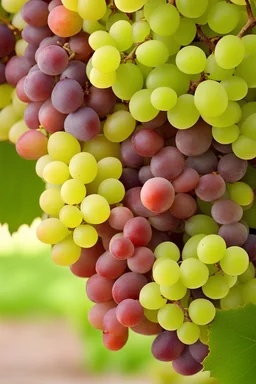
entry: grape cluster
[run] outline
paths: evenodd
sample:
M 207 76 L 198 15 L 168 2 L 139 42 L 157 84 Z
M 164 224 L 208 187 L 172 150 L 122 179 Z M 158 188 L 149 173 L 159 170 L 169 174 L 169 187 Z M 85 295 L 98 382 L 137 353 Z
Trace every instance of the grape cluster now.
M 184 375 L 192 375 L 203 369 L 203 361 L 208 353 L 208 325 L 213 321 L 217 310 L 236 308 L 251 302 L 256 304 L 256 205 L 254 200 L 256 187 L 256 92 L 256 49 L 255 20 L 248 0 L 192 0 L 53 0 L 49 3 L 42 0 L 30 0 L 24 4 L 17 18 L 25 22 L 20 45 L 28 44 L 23 56 L 9 60 L 5 70 L 8 82 L 16 87 L 15 103 L 26 103 L 24 120 L 6 131 L 10 141 L 16 143 L 17 152 L 24 158 L 37 160 L 36 172 L 47 184 L 40 198 L 40 205 L 46 217 L 37 228 L 37 235 L 41 241 L 52 245 L 52 258 L 57 265 L 66 266 L 77 276 L 87 278 L 86 294 L 94 304 L 89 313 L 90 324 L 103 332 L 103 343 L 109 350 L 119 350 L 127 343 L 129 330 L 146 335 L 157 335 L 152 345 L 152 354 L 160 361 L 173 361 L 174 370 Z

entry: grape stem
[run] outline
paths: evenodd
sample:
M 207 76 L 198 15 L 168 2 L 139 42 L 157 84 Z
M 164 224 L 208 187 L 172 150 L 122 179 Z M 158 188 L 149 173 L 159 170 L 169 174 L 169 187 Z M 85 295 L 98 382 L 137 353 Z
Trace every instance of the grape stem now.
M 69 61 L 73 60 L 75 57 L 75 52 L 73 52 L 70 48 L 69 43 L 65 43 L 63 46 L 58 40 L 57 45 L 61 46 L 68 54 L 69 56 Z
M 203 72 L 202 72 L 199 80 L 193 81 L 190 82 L 189 92 L 193 94 L 194 94 L 195 91 L 197 87 L 200 83 L 206 79 L 206 74 Z
M 249 0 L 245 0 L 246 4 L 246 8 L 248 16 L 248 20 L 246 24 L 241 30 L 238 34 L 237 36 L 240 38 L 244 37 L 243 36 L 247 31 L 248 30 L 252 28 L 256 25 L 256 19 L 253 14 L 251 6 L 249 2 Z
M 204 34 L 202 30 L 200 25 L 197 24 L 196 26 L 197 28 L 197 36 L 199 40 L 203 42 L 208 46 L 212 53 L 215 49 L 215 45 L 213 41 Z
M 21 36 L 21 30 L 15 27 L 11 24 L 10 20 L 7 19 L 1 16 L 0 17 L 0 23 L 5 24 L 8 28 L 14 32 L 14 34 L 19 35 L 17 36 Z

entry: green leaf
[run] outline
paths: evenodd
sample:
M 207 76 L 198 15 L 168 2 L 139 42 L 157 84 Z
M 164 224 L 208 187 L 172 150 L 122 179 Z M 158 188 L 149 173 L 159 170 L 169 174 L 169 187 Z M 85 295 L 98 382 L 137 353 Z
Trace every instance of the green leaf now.
M 235 310 L 218 311 L 216 316 L 210 328 L 210 353 L 204 364 L 205 369 L 211 371 L 212 376 L 219 380 L 222 384 L 236 384 L 255 383 L 256 371 L 256 305 L 250 304 Z
M 21 224 L 26 224 L 30 225 L 35 218 L 42 216 L 42 212 L 39 206 L 39 198 L 44 189 L 44 182 L 36 175 L 35 168 L 35 161 L 30 161 L 20 158 L 16 151 L 15 146 L 7 142 L 0 142 L 0 180 L 1 184 L 0 189 L 0 223 L 8 223 L 10 232 L 13 232 L 17 230 Z

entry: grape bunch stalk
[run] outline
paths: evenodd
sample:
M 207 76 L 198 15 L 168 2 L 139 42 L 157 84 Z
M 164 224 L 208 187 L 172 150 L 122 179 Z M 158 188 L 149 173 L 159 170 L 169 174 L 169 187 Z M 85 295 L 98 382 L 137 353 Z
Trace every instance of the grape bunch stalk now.
M 37 229 L 37 236 L 44 243 L 52 245 L 52 259 L 57 265 L 70 267 L 73 274 L 86 279 L 86 294 L 94 304 L 88 315 L 91 325 L 102 332 L 104 346 L 116 352 L 126 344 L 130 330 L 145 335 L 156 335 L 152 348 L 153 357 L 161 361 L 172 362 L 174 370 L 183 375 L 193 375 L 203 369 L 204 360 L 209 352 L 209 327 L 218 311 L 237 308 L 250 303 L 256 304 L 256 202 L 256 22 L 253 5 L 247 0 L 77 0 L 27 1 L 3 0 L 3 9 L 15 13 L 11 24 L 21 30 L 16 44 L 17 56 L 11 57 L 6 65 L 2 60 L 0 70 L 0 92 L 14 92 L 12 105 L 0 105 L 0 138 L 15 143 L 18 154 L 25 159 L 36 160 L 36 173 L 47 184 L 39 202 L 45 217 Z M 1 23 L 4 32 L 2 41 L 11 48 L 1 56 L 10 55 L 14 48 L 14 40 L 7 25 Z M 18 108 L 25 116 L 19 120 L 13 112 Z M 8 124 L 2 126 L 2 119 L 8 119 Z

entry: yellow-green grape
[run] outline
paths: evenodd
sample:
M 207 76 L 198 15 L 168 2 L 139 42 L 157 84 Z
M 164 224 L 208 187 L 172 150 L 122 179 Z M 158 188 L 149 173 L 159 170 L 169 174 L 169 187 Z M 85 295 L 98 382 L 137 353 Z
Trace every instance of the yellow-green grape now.
M 98 167 L 97 162 L 93 155 L 87 152 L 82 152 L 73 156 L 69 164 L 69 170 L 70 174 L 74 179 L 78 179 L 80 181 L 84 184 L 88 184 L 94 180 L 96 176 L 98 171 Z
M 196 25 L 194 21 L 190 19 L 186 18 L 182 18 L 181 17 L 179 26 L 177 30 L 172 37 L 176 40 L 175 41 L 183 46 L 185 46 L 191 43 L 194 39 L 196 35 Z
M 78 0 L 62 0 L 62 3 L 65 7 L 66 8 L 72 11 L 77 12 L 78 10 Z
M 180 22 L 180 17 L 179 13 L 177 9 L 174 5 L 170 4 L 167 4 L 163 5 L 159 5 L 152 13 L 149 19 L 149 24 L 152 30 L 156 33 L 161 36 L 169 36 L 174 34 L 177 30 L 179 26 Z
M 221 128 L 230 126 L 239 122 L 242 116 L 242 113 L 240 105 L 237 102 L 233 101 L 229 101 L 226 109 L 221 115 L 216 117 L 212 117 L 202 116 L 205 121 L 210 125 Z
M 0 85 L 0 109 L 1 109 L 7 106 L 11 103 L 12 99 L 13 90 L 14 88 L 10 85 L 6 83 Z
M 242 292 L 243 288 L 239 285 L 232 287 L 229 292 L 225 297 L 220 300 L 220 305 L 221 309 L 226 310 L 231 309 L 235 309 L 239 307 L 244 305 L 243 295 Z
M 111 178 L 118 179 L 121 177 L 122 173 L 122 165 L 121 161 L 114 157 L 105 157 L 98 162 L 98 172 L 96 177 L 93 181 L 93 182 L 87 185 L 87 186 L 89 193 L 97 193 L 98 189 L 99 186 L 102 181 Z
M 256 54 L 252 55 L 245 56 L 241 63 L 237 66 L 235 73 L 235 75 L 239 76 L 245 80 L 249 88 L 255 88 L 256 84 L 255 62 L 255 60 Z
M 143 7 L 147 1 L 148 0 L 115 0 L 115 4 L 118 9 L 122 12 L 127 13 L 132 13 L 137 11 Z
M 245 183 L 251 186 L 252 189 L 256 189 L 256 169 L 249 164 L 248 163 L 248 167 L 245 175 L 242 180 Z
M 46 165 L 53 161 L 53 160 L 50 155 L 44 155 L 37 160 L 35 169 L 37 174 L 40 178 L 43 178 L 43 170 Z
M 241 134 L 254 140 L 256 140 L 256 135 L 255 131 L 256 123 L 256 113 L 253 113 L 244 120 L 240 127 L 240 130 Z
M 91 83 L 96 87 L 102 89 L 108 88 L 112 86 L 115 83 L 116 79 L 116 73 L 115 71 L 106 73 L 103 73 L 96 69 L 97 68 L 92 68 L 89 74 L 89 78 Z
M 206 283 L 202 288 L 202 290 L 205 295 L 206 296 L 211 299 L 215 299 L 215 300 L 223 298 L 227 295 L 229 291 L 229 287 L 227 281 L 224 276 L 219 275 L 215 275 L 210 277 Z
M 114 178 L 109 178 L 107 179 L 102 181 L 99 186 L 98 189 L 98 194 L 102 196 L 107 200 L 110 205 L 118 203 L 122 201 L 125 195 L 125 189 L 122 183 L 118 180 Z
M 238 76 L 233 76 L 221 81 L 221 84 L 225 89 L 227 93 L 229 101 L 230 100 L 231 100 L 235 101 L 243 99 L 247 94 L 248 90 L 248 86 L 245 80 L 242 78 Z
M 138 20 L 132 24 L 132 32 L 133 42 L 136 43 L 140 43 L 144 41 L 150 34 L 150 27 L 147 21 L 145 20 Z
M 68 231 L 67 227 L 64 226 L 58 218 L 48 218 L 40 223 L 36 230 L 36 233 L 39 240 L 44 243 L 49 244 L 56 244 L 60 242 L 65 239 L 68 235 L 69 231 Z
M 201 287 L 207 282 L 209 275 L 209 271 L 207 267 L 204 263 L 199 260 L 195 258 L 189 258 L 181 262 L 180 269 L 180 280 L 182 284 L 186 287 L 190 289 L 195 289 Z
M 207 325 L 201 325 L 203 326 L 199 326 L 200 332 L 200 338 L 199 336 L 200 341 L 204 344 L 209 345 L 209 329 Z
M 231 35 L 226 35 L 219 40 L 215 48 L 215 53 L 214 51 L 216 61 L 219 66 L 225 69 L 231 69 L 237 67 L 241 63 L 244 58 L 245 54 L 245 49 L 243 41 L 237 36 Z
M 9 132 L 12 126 L 19 120 L 19 116 L 16 114 L 14 109 L 12 105 L 10 104 L 2 109 L 0 112 L 0 141 L 4 141 L 8 140 L 9 134 Z
M 54 245 L 52 249 L 52 259 L 54 263 L 60 266 L 70 266 L 76 262 L 80 257 L 81 251 L 81 247 L 74 243 L 72 237 L 68 237 L 70 238 L 65 239 L 57 244 Z
M 213 126 L 212 129 L 212 135 L 215 140 L 219 143 L 224 144 L 230 144 L 236 141 L 239 136 L 240 130 L 239 132 L 239 127 L 235 124 L 232 125 L 227 127 L 218 128 Z
M 80 145 L 78 141 L 75 137 L 70 134 L 66 132 L 54 132 L 50 137 L 48 141 L 48 152 L 52 159 L 62 161 L 68 165 L 70 161 L 73 156 L 81 151 L 81 149 Z
M 15 45 L 15 52 L 17 56 L 24 56 L 25 51 L 28 45 L 28 44 L 25 40 L 21 39 L 17 41 Z
M 169 53 L 169 57 L 167 61 L 167 64 L 170 60 L 172 56 L 173 59 L 174 57 L 180 49 L 181 48 L 181 44 L 180 44 L 175 40 L 173 36 L 159 36 L 158 34 L 154 33 L 153 34 L 153 39 L 156 40 L 161 41 L 167 48 Z M 173 64 L 175 64 L 175 60 L 174 59 Z
M 130 100 L 129 105 L 129 109 L 131 114 L 133 118 L 141 122 L 145 122 L 149 121 L 153 119 L 158 115 L 159 111 L 152 105 L 151 100 L 151 95 L 153 91 L 150 89 L 142 89 L 133 94 L 133 95 Z
M 92 154 L 95 158 L 97 162 L 104 158 L 109 157 L 116 157 L 114 158 L 119 159 L 121 158 L 120 145 L 117 141 L 117 143 L 110 141 L 103 135 L 97 135 L 96 137 L 84 143 L 83 150 L 84 152 L 88 152 Z
M 244 160 L 250 160 L 255 158 L 256 156 L 256 140 L 251 139 L 251 138 L 244 135 L 240 135 L 237 139 L 237 140 L 232 143 L 232 149 L 235 155 L 240 158 Z
M 70 176 L 69 171 L 68 165 L 61 161 L 52 161 L 45 166 L 43 170 L 43 179 L 47 181 L 48 183 L 57 184 L 62 184 L 67 180 L 68 180 Z
M 242 285 L 242 292 L 243 300 L 245 304 L 252 303 L 256 305 L 256 277 L 248 282 Z
M 153 310 L 157 310 L 161 308 L 165 305 L 167 301 L 166 299 L 162 297 L 160 290 L 160 286 L 156 283 L 154 282 L 150 282 L 143 287 L 140 292 L 139 299 L 141 305 L 146 309 Z
M 211 117 L 216 117 L 222 115 L 225 111 L 228 105 L 228 98 L 227 93 L 223 86 L 219 83 L 215 81 L 211 80 L 207 80 L 200 83 L 196 89 L 194 98 L 196 107 L 200 113 L 204 116 Z
M 214 54 L 212 54 L 208 56 L 206 64 L 205 73 L 207 73 L 207 78 L 213 80 L 217 80 L 219 81 L 224 80 L 230 78 L 233 74 L 235 70 L 234 68 L 230 69 L 225 69 L 220 67 L 217 63 Z
M 239 5 L 246 5 L 246 4 L 245 0 L 231 0 L 232 3 Z
M 171 88 L 165 87 L 160 87 L 158 88 L 157 88 L 151 93 L 150 100 L 153 107 L 161 111 L 167 111 L 173 108 L 177 102 L 177 95 L 175 91 Z
M 176 64 L 179 69 L 183 72 L 187 74 L 197 74 L 203 72 L 206 66 L 206 55 L 203 50 L 198 47 L 194 46 L 186 46 L 181 49 L 177 54 L 176 59 Z
M 125 20 L 120 20 L 118 21 L 117 21 L 113 24 L 112 25 L 109 31 L 110 36 L 116 41 L 117 47 L 119 51 L 125 51 L 129 49 L 133 44 L 132 28 L 131 23 Z
M 164 307 L 159 309 L 158 314 L 158 321 L 161 327 L 166 330 L 173 331 L 179 329 L 182 325 L 184 321 L 184 314 L 182 310 L 178 305 L 174 304 L 166 304 Z
M 86 188 L 84 184 L 80 181 L 76 179 L 72 179 L 68 180 L 62 185 L 61 190 L 61 196 L 65 203 L 68 204 L 72 205 L 81 203 L 81 202 L 84 198 L 86 194 Z
M 62 223 L 67 227 L 70 228 L 74 228 L 78 227 L 81 223 L 83 219 L 82 213 L 78 207 L 71 205 L 64 205 L 59 212 L 59 218 Z
M 206 235 L 207 234 L 197 234 L 188 239 L 183 248 L 182 253 L 182 260 L 185 260 L 189 258 L 198 258 L 197 252 L 197 248 L 199 243 Z
M 48 215 L 57 217 L 58 216 L 61 209 L 64 205 L 64 203 L 61 197 L 60 191 L 59 189 L 49 188 L 51 189 L 46 189 L 41 195 L 39 200 L 39 204 L 42 210 Z
M 180 280 L 178 280 L 175 284 L 169 287 L 164 286 L 160 286 L 160 289 L 161 293 L 166 299 L 171 300 L 173 301 L 180 300 L 185 296 L 187 292 L 187 288 L 182 284 Z
M 251 187 L 247 184 L 241 181 L 231 184 L 227 184 L 227 188 L 231 199 L 238 203 L 239 205 L 243 206 L 247 206 L 253 202 L 254 198 L 254 193 Z
M 156 283 L 157 283 L 162 286 L 166 286 L 169 287 L 175 284 L 179 280 L 180 276 L 180 269 L 178 263 L 173 260 L 169 258 L 160 258 L 157 260 L 157 264 L 153 269 L 153 277 Z
M 195 104 L 195 99 L 193 95 L 187 94 L 185 94 L 178 97 L 177 102 L 173 108 L 169 110 L 167 114 L 168 120 L 172 126 L 173 125 L 175 128 L 182 129 L 186 129 L 192 127 L 198 120 L 200 116 L 200 114 Z M 186 111 L 186 113 L 183 112 Z
M 245 48 L 245 54 L 250 56 L 256 54 L 256 37 L 253 33 L 252 35 L 247 35 L 242 37 L 242 40 L 244 44 Z
M 88 41 L 93 50 L 95 50 L 95 51 L 99 48 L 106 45 L 116 47 L 117 45 L 116 41 L 114 39 L 109 33 L 105 31 L 100 30 L 92 33 L 89 37 Z
M 214 264 L 221 260 L 225 255 L 226 253 L 226 244 L 224 240 L 221 236 L 213 234 L 206 236 L 199 242 L 197 249 L 197 252 L 199 260 L 206 264 Z
M 13 16 L 12 21 L 12 25 L 16 28 L 22 30 L 23 30 L 26 25 L 26 23 L 23 19 L 21 15 L 21 12 L 20 11 L 16 13 Z
M 97 21 L 103 17 L 106 11 L 106 4 L 105 0 L 94 0 L 93 2 L 90 0 L 78 0 L 78 4 L 77 11 L 79 14 L 83 19 L 93 21 Z
M 156 9 L 161 5 L 164 4 L 166 4 L 166 1 L 164 0 L 149 0 L 151 1 L 147 1 L 143 8 L 143 13 L 146 20 L 148 21 L 150 17 L 155 10 Z
M 158 323 L 158 310 L 152 310 L 144 308 L 144 314 L 147 319 L 154 323 Z
M 206 299 L 194 299 L 190 304 L 188 309 L 189 315 L 193 323 L 194 323 L 200 326 L 201 325 L 206 325 L 210 323 L 214 318 L 216 313 L 216 310 L 213 303 L 210 301 Z
M 118 98 L 122 100 L 130 100 L 133 95 L 138 91 L 142 89 L 144 81 L 142 72 L 138 66 L 132 63 L 126 63 L 120 65 L 116 72 L 116 81 L 112 87 L 113 91 Z
M 227 275 L 236 276 L 243 274 L 247 269 L 249 264 L 249 258 L 247 253 L 243 248 L 236 246 L 232 246 L 228 248 L 227 248 L 225 256 L 220 260 L 220 265 L 222 269 Z
M 2 0 L 1 4 L 4 10 L 8 12 L 9 13 L 15 14 L 16 12 L 20 11 L 22 7 L 26 2 L 26 0 Z
M 23 118 L 24 112 L 27 106 L 27 103 L 25 103 L 20 100 L 19 99 L 16 93 L 16 91 L 13 91 L 12 96 L 12 104 L 16 114 L 17 114 L 22 118 Z
M 97 21 L 83 20 L 83 31 L 88 32 L 86 33 L 90 34 L 96 31 L 101 30 L 106 30 L 105 26 L 100 23 Z
M 98 48 L 94 53 L 92 57 L 92 63 L 93 67 L 102 73 L 107 74 L 115 71 L 119 66 L 121 58 L 119 51 L 115 47 L 111 46 L 105 46 Z
M 108 30 L 109 31 L 112 25 L 117 21 L 121 20 L 125 20 L 131 22 L 127 14 L 117 11 L 116 12 L 112 12 L 112 14 L 111 14 L 106 22 L 106 30 Z
M 96 229 L 93 226 L 86 224 L 85 225 L 81 225 L 75 228 L 73 234 L 73 239 L 75 243 L 79 246 L 83 248 L 90 248 L 96 244 L 98 240 L 98 234 Z
M 254 266 L 252 262 L 250 262 L 246 271 L 238 277 L 239 282 L 244 283 L 245 283 L 250 280 L 254 278 L 255 276 L 255 270 Z
M 238 277 L 237 276 L 233 276 L 224 274 L 224 277 L 229 287 L 230 288 L 231 288 L 237 283 L 238 279 Z
M 207 235 L 210 234 L 217 234 L 219 229 L 219 227 L 217 223 L 210 217 L 206 215 L 200 214 L 193 216 L 185 222 L 185 231 L 191 236 L 204 233 Z
M 93 194 L 88 196 L 82 201 L 81 206 L 81 211 L 83 215 L 85 221 L 91 224 L 100 224 L 106 221 L 109 217 L 110 213 L 110 209 L 109 204 L 106 199 L 102 196 L 95 194 Z
M 189 345 L 193 344 L 199 339 L 200 335 L 200 330 L 199 326 L 194 323 L 190 322 L 184 322 L 181 327 L 177 330 L 177 335 L 180 341 L 184 343 L 185 345 Z
M 136 57 L 139 62 L 144 65 L 150 67 L 156 67 L 160 65 L 165 63 L 168 59 L 169 55 L 169 52 L 167 47 L 162 41 L 158 40 L 149 40 L 139 45 L 136 51 Z
M 237 25 L 240 17 L 239 13 L 239 9 L 235 6 L 231 4 L 224 2 L 218 2 L 212 6 L 209 10 L 208 15 L 208 23 L 210 28 L 218 34 L 227 34 L 231 32 Z
M 125 140 L 131 135 L 134 130 L 136 126 L 136 121 L 134 117 L 132 116 L 130 112 L 122 110 L 120 110 L 108 116 L 104 124 L 103 129 L 105 137 L 110 141 L 119 143 Z
M 203 15 L 204 13 L 207 9 L 208 4 L 208 0 L 199 0 L 201 1 L 194 0 L 187 2 L 189 1 L 180 0 L 176 0 L 176 6 L 179 12 L 184 16 L 188 18 L 197 18 Z
M 154 253 L 154 254 L 157 260 L 158 259 L 162 257 L 167 257 L 177 262 L 180 258 L 180 251 L 178 247 L 175 243 L 168 241 L 166 241 L 161 243 L 155 248 Z
M 20 120 L 12 125 L 9 131 L 9 141 L 13 143 L 14 144 L 16 144 L 17 141 L 22 134 L 29 130 L 29 129 L 25 123 L 24 120 Z

